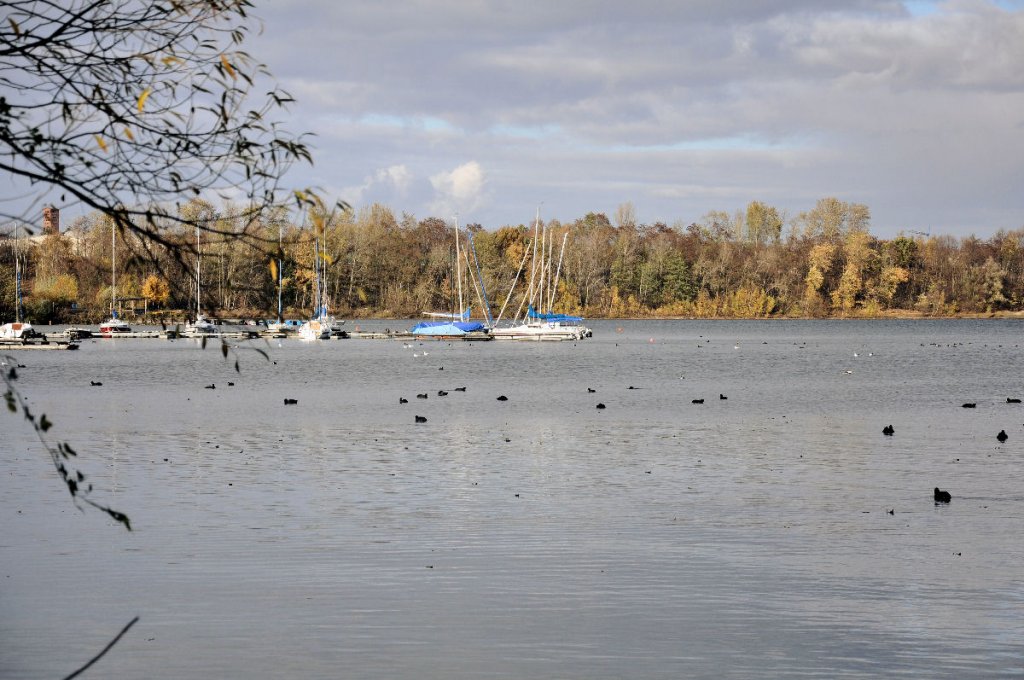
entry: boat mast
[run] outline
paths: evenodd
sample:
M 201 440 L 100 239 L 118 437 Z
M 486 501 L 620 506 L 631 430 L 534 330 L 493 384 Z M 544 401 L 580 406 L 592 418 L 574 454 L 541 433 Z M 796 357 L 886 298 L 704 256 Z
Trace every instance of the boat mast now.
M 473 255 L 474 262 L 476 266 L 476 271 L 480 293 L 482 296 L 481 304 L 483 308 L 485 317 L 488 322 L 490 327 L 493 328 L 495 324 L 491 311 L 489 300 L 487 296 L 478 256 L 476 252 L 474 239 L 471 232 L 468 237 L 468 239 Z M 467 269 L 469 266 L 467 257 Z M 472 270 L 469 271 L 472 275 Z
M 116 250 L 115 237 L 116 233 L 115 228 L 115 224 L 112 219 L 111 223 L 112 227 L 112 249 L 111 253 L 112 257 L 112 275 L 111 298 L 111 318 L 116 318 L 115 304 L 116 296 L 116 256 L 115 258 Z
M 564 235 L 554 281 L 554 285 L 551 290 L 549 306 L 549 311 L 553 311 L 553 305 L 556 291 L 560 276 L 560 272 L 563 260 L 564 251 L 569 233 L 567 228 L 565 235 Z
M 548 240 L 548 255 L 546 264 L 546 268 L 548 280 L 547 282 L 548 300 L 546 311 L 550 313 L 552 309 L 554 295 L 554 291 L 552 285 L 552 275 L 553 249 L 555 237 L 553 230 L 552 229 L 550 237 Z
M 196 277 L 196 322 L 198 323 L 200 316 L 200 297 L 201 293 L 200 282 L 201 267 L 200 232 L 198 224 L 196 226 L 197 254 Z
M 282 271 L 283 261 L 282 263 L 283 247 L 283 222 L 279 222 L 279 240 L 278 263 L 278 321 L 279 323 L 283 322 L 282 305 L 282 286 L 283 284 Z
M 327 217 L 325 219 L 323 230 L 323 238 L 321 241 L 321 258 L 322 276 L 320 277 L 321 285 L 321 318 L 326 319 L 328 315 L 328 306 L 327 302 L 328 298 L 327 269 L 327 256 L 326 241 Z
M 316 231 L 316 226 L 314 222 L 314 273 L 315 277 L 314 306 L 312 319 L 316 319 L 319 317 L 320 297 L 320 287 L 319 246 L 318 235 Z
M 540 238 L 539 205 L 536 213 L 533 245 L 533 254 L 531 260 L 531 271 L 530 280 L 525 301 L 529 304 L 532 304 L 535 292 L 535 285 L 538 265 L 537 258 L 538 245 Z
M 463 302 L 461 264 L 459 237 L 458 215 L 456 212 L 454 225 L 455 246 L 456 274 L 458 305 L 456 311 L 457 317 L 461 322 L 463 311 Z
M 20 239 L 19 226 L 16 222 L 15 227 L 15 258 L 16 280 L 16 306 L 15 323 L 20 323 L 21 319 L 22 294 L 21 289 L 20 256 Z

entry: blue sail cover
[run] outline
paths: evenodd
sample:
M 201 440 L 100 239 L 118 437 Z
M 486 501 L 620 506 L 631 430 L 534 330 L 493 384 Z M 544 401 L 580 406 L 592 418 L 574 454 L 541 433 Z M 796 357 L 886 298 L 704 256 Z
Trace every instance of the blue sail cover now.
M 414 335 L 437 336 L 460 336 L 470 332 L 482 330 L 486 327 L 482 322 L 473 322 L 469 321 L 463 322 L 431 321 L 417 323 L 409 330 Z
M 535 311 L 531 304 L 528 307 L 528 318 L 547 321 L 571 323 L 578 323 L 582 321 L 582 317 L 565 315 L 563 314 L 543 313 L 539 313 Z

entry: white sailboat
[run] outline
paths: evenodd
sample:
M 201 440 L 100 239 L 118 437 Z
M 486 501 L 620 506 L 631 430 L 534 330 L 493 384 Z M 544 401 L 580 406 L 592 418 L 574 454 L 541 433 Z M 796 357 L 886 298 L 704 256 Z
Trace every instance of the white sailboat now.
M 554 304 L 568 233 L 563 236 L 557 267 L 554 273 L 550 270 L 553 259 L 553 238 L 549 239 L 546 226 L 541 230 L 538 208 L 536 217 L 530 280 L 526 293 L 520 306 L 520 313 L 525 304 L 527 311 L 519 322 L 519 311 L 511 326 L 492 328 L 490 335 L 497 340 L 563 341 L 578 340 L 593 336 L 590 329 L 582 325 L 582 317 L 534 310 L 533 304 L 535 300 L 540 308 L 550 310 Z M 524 258 L 498 318 L 499 322 L 509 301 L 525 262 L 525 253 Z
M 112 268 L 111 303 L 110 307 L 111 315 L 109 319 L 103 322 L 100 326 L 100 336 L 106 338 L 110 338 L 131 333 L 131 329 L 125 322 L 118 318 L 115 305 L 116 299 L 116 257 L 115 244 L 116 230 L 115 225 L 112 220 L 111 224 L 112 236 L 112 248 L 111 252 Z
M 283 224 L 279 222 L 279 243 L 277 265 L 277 282 L 278 286 L 277 307 L 277 317 L 275 321 L 266 323 L 268 332 L 273 334 L 288 333 L 294 332 L 297 328 L 292 324 L 287 323 L 283 316 L 283 260 L 282 256 L 283 250 Z
M 315 276 L 314 307 L 312 318 L 306 321 L 300 326 L 298 335 L 300 339 L 307 341 L 330 339 L 332 334 L 332 325 L 336 321 L 329 315 L 326 297 L 326 258 L 322 256 L 319 236 L 314 232 L 314 272 Z
M 7 343 L 27 343 L 29 339 L 36 336 L 36 332 L 29 323 L 23 322 L 21 318 L 22 298 L 20 261 L 20 251 L 19 226 L 15 224 L 15 321 L 3 324 L 0 328 L 0 342 Z
M 201 312 L 201 252 L 200 231 L 197 224 L 196 229 L 197 251 L 196 278 L 196 316 L 194 321 L 186 324 L 184 332 L 184 335 L 188 337 L 198 337 L 213 336 L 218 334 L 218 329 L 212 322 L 204 317 Z

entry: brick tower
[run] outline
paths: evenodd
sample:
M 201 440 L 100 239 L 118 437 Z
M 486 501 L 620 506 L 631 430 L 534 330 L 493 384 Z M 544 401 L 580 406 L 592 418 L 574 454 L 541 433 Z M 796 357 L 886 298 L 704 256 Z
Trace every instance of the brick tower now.
M 59 235 L 60 229 L 59 209 L 52 206 L 48 206 L 43 208 L 43 223 L 42 230 L 44 235 Z

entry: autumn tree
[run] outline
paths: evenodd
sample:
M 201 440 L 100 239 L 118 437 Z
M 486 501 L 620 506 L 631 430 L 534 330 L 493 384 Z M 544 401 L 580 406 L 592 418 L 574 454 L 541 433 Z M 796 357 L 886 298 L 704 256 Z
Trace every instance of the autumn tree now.
M 762 243 L 778 241 L 781 235 L 781 231 L 784 220 L 780 215 L 777 209 L 759 201 L 753 201 L 747 205 L 745 216 L 745 222 L 747 237 L 751 242 Z
M 170 287 L 166 280 L 157 274 L 152 274 L 147 277 L 143 283 L 141 291 L 142 296 L 147 302 L 147 304 L 160 305 L 165 304 L 170 296 Z
M 821 238 L 831 241 L 839 241 L 850 231 L 867 231 L 870 224 L 870 211 L 866 205 L 853 203 L 846 203 L 834 197 L 819 199 L 813 209 L 799 214 L 794 222 L 802 229 L 805 236 L 813 238 Z

